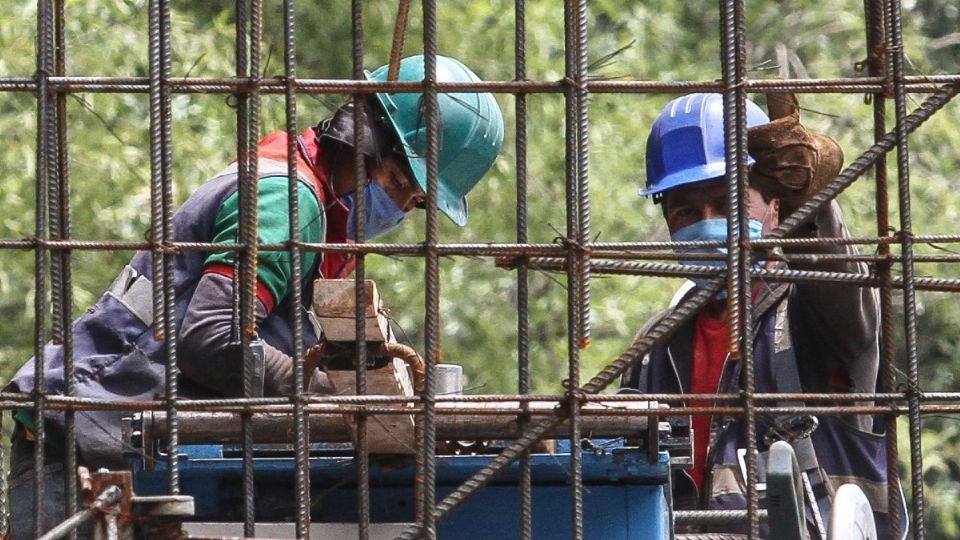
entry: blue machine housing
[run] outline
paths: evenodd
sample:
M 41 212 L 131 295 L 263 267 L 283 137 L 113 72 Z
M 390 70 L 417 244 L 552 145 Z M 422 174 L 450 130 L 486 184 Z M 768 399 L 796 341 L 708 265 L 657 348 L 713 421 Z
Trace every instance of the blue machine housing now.
M 669 537 L 671 515 L 669 503 L 669 455 L 660 451 L 654 464 L 649 461 L 645 449 L 625 446 L 621 440 L 593 441 L 582 454 L 583 498 L 583 525 L 587 538 L 661 540 Z M 180 493 L 194 497 L 197 522 L 242 522 L 242 461 L 234 448 L 221 445 L 180 446 Z M 515 463 L 490 485 L 480 490 L 439 524 L 439 538 L 475 539 L 512 538 L 518 534 L 520 517 L 519 465 Z M 534 538 L 547 540 L 572 536 L 572 492 L 570 486 L 570 441 L 559 441 L 556 454 L 531 454 L 532 492 L 532 529 Z M 355 465 L 350 452 L 315 446 L 310 461 L 312 521 L 336 523 L 357 522 Z M 375 523 L 414 522 L 415 503 L 414 487 L 415 467 L 413 457 L 391 458 L 387 461 L 370 458 L 370 520 Z M 289 449 L 257 448 L 255 462 L 256 518 L 258 522 L 294 521 L 296 513 L 294 485 L 295 463 Z M 437 494 L 442 498 L 491 461 L 492 455 L 441 455 L 437 457 Z M 138 495 L 162 495 L 166 489 L 166 468 L 162 458 L 148 471 L 141 456 L 132 457 L 135 490 Z

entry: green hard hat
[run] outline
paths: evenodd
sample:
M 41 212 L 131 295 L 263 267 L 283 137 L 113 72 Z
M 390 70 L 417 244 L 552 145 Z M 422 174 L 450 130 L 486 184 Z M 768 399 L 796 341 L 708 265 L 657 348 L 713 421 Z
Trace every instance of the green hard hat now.
M 490 168 L 499 153 L 504 137 L 504 125 L 501 111 L 492 93 L 438 93 L 439 119 L 438 191 L 437 196 L 438 208 L 456 224 L 462 226 L 466 224 L 468 217 L 466 195 Z M 411 169 L 420 187 L 426 192 L 427 187 L 426 170 L 426 123 L 421 102 L 423 93 L 377 93 L 376 96 L 405 151 Z M 476 74 L 458 60 L 437 55 L 436 76 L 438 82 L 480 82 Z M 420 55 L 401 59 L 397 81 L 422 81 L 424 77 L 424 57 Z M 386 81 L 389 66 L 385 65 L 366 75 L 369 80 Z

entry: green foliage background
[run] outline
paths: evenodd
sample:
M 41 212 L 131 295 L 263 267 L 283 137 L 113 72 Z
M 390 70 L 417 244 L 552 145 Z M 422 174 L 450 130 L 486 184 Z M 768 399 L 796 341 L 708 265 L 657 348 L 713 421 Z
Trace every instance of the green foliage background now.
M 149 106 L 146 94 L 88 93 L 68 96 L 72 234 L 75 239 L 141 240 L 149 227 Z M 720 78 L 719 17 L 716 6 L 672 0 L 653 2 L 595 0 L 589 3 L 589 55 L 596 78 L 652 80 L 711 80 Z M 484 259 L 450 258 L 442 261 L 441 342 L 444 360 L 465 365 L 473 392 L 514 392 L 517 384 L 516 276 Z M 590 99 L 590 160 L 592 232 L 601 242 L 666 239 L 658 208 L 635 194 L 644 176 L 644 145 L 648 126 L 670 95 L 593 94 Z M 747 18 L 748 56 L 752 79 L 779 76 L 823 78 L 858 76 L 853 65 L 866 56 L 862 1 L 752 1 Z M 147 76 L 147 0 L 66 0 L 67 73 L 79 76 Z M 910 139 L 914 234 L 952 234 L 960 217 L 958 108 L 952 103 Z M 564 99 L 560 93 L 528 97 L 529 241 L 552 242 L 565 231 Z M 447 0 L 439 3 L 439 50 L 464 61 L 486 80 L 511 80 L 514 76 L 514 3 L 508 0 Z M 173 102 L 174 178 L 178 202 L 235 156 L 236 116 L 224 95 L 177 95 Z M 592 286 L 592 346 L 580 352 L 585 378 L 620 354 L 647 317 L 666 306 L 677 280 L 595 276 Z M 31 94 L 2 92 L 0 102 L 0 240 L 33 237 L 36 100 Z M 173 2 L 173 76 L 228 77 L 234 73 L 233 1 Z M 460 229 L 443 219 L 440 239 L 450 243 L 513 242 L 516 238 L 515 98 L 506 94 L 497 96 L 507 119 L 507 137 L 502 158 L 470 198 L 470 226 Z M 301 78 L 349 78 L 352 71 L 350 2 L 298 2 L 296 71 Z M 556 392 L 567 371 L 565 276 L 531 273 L 530 353 L 534 392 Z M 31 354 L 33 339 L 33 254 L 6 250 L 0 254 L 0 378 L 6 379 Z M 960 514 L 954 502 L 960 477 L 960 429 L 954 417 L 924 420 L 930 536 L 955 539 L 960 533 Z M 951 0 L 916 0 L 905 4 L 905 49 L 911 76 L 958 72 L 957 6 Z M 944 293 L 918 294 L 922 307 L 918 348 L 925 388 L 956 391 L 960 340 L 960 302 Z M 368 277 L 376 280 L 401 329 L 421 348 L 424 298 L 422 260 L 368 257 Z M 872 111 L 862 95 L 803 95 L 805 124 L 838 137 L 850 162 L 872 142 Z M 526 59 L 528 80 L 555 81 L 564 78 L 563 1 L 527 0 Z M 0 76 L 30 77 L 35 71 L 36 1 L 4 0 L 0 28 Z M 77 251 L 72 255 L 75 313 L 93 303 L 130 254 Z M 374 69 L 388 59 L 396 2 L 364 1 L 364 67 Z M 873 181 L 866 177 L 841 196 L 854 235 L 876 235 Z M 280 2 L 266 2 L 264 78 L 282 75 L 283 34 Z M 298 97 L 300 128 L 318 122 L 345 96 Z M 263 97 L 263 133 L 284 126 L 282 96 Z M 416 215 L 403 227 L 378 242 L 418 242 L 424 239 L 424 216 Z M 405 49 L 410 55 L 422 51 L 422 19 L 414 1 Z M 956 264 L 919 264 L 918 275 L 960 277 Z M 932 246 L 918 246 L 918 253 L 944 253 Z M 891 223 L 899 227 L 894 194 Z

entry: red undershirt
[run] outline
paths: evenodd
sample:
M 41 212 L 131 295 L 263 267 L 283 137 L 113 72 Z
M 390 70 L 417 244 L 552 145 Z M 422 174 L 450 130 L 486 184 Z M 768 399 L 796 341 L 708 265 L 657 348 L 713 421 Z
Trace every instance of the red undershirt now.
M 689 392 L 705 394 L 717 392 L 724 364 L 728 351 L 728 334 L 726 320 L 716 319 L 702 312 L 697 318 L 695 324 L 691 376 Z M 694 466 L 689 472 L 698 489 L 702 488 L 705 476 L 705 462 L 710 436 L 712 416 L 707 415 L 697 415 L 692 417 L 692 426 L 694 430 Z M 712 400 L 699 400 L 688 403 L 693 407 L 714 405 Z

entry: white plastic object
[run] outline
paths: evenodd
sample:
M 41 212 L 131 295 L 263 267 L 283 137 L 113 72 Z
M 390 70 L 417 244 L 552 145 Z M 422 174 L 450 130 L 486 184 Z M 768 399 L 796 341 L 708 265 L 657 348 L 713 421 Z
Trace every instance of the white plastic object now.
M 838 489 L 833 503 L 828 533 L 828 540 L 878 540 L 874 516 L 870 503 L 861 488 L 854 484 L 844 484 Z

